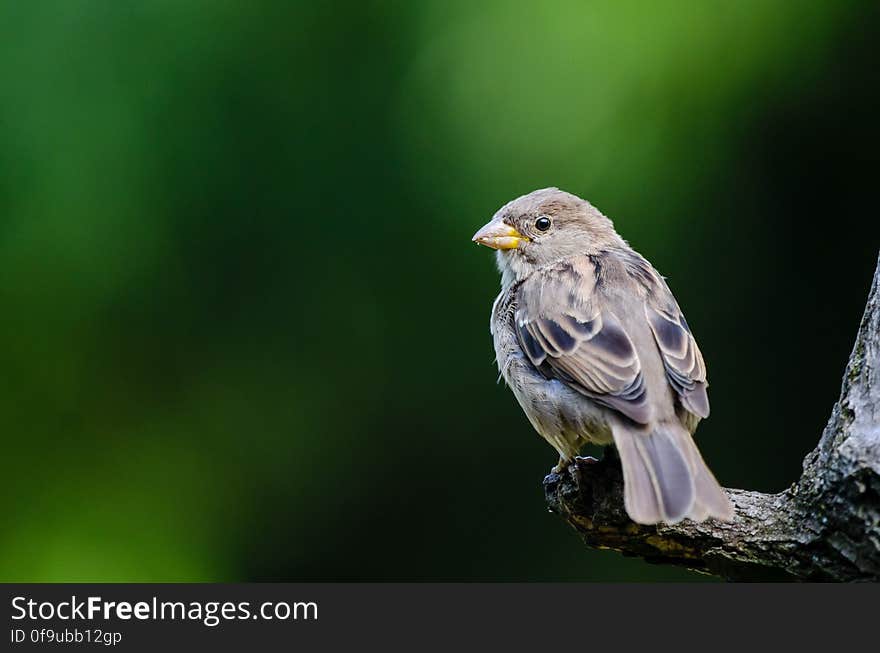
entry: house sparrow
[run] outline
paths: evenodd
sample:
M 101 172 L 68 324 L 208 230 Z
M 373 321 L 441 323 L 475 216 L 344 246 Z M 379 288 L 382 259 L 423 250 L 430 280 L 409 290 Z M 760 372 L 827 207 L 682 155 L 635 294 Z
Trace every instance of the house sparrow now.
M 503 287 L 492 308 L 491 327 L 499 370 L 535 429 L 560 453 L 557 473 L 572 463 L 583 443 L 615 444 L 623 467 L 625 508 L 631 519 L 641 524 L 674 523 L 686 518 L 699 522 L 709 517 L 731 521 L 734 507 L 703 460 L 691 436 L 701 419 L 709 416 L 706 369 L 700 350 L 674 297 L 661 275 L 617 234 L 611 221 L 586 200 L 553 187 L 529 193 L 503 206 L 488 224 L 475 234 L 472 241 L 495 249 Z

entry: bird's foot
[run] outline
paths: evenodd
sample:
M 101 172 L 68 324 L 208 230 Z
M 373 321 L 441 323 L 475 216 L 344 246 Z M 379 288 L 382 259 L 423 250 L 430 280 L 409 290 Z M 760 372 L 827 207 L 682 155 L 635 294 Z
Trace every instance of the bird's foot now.
M 571 473 L 575 473 L 579 468 L 595 464 L 599 462 L 597 458 L 590 456 L 576 456 L 571 459 L 566 459 L 560 458 L 559 463 L 550 469 L 550 474 L 545 478 L 545 482 L 555 480 L 550 478 L 554 476 L 558 477 L 564 475 L 566 472 Z
M 559 462 L 555 466 L 551 468 L 550 473 L 558 475 L 563 473 L 568 468 L 571 463 L 571 461 L 560 458 Z

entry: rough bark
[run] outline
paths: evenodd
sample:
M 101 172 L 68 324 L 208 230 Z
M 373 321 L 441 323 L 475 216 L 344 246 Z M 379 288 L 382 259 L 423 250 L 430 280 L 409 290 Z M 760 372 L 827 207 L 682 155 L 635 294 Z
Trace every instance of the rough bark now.
M 732 523 L 685 521 L 676 525 L 640 526 L 629 520 L 623 508 L 622 477 L 618 459 L 610 448 L 602 461 L 580 460 L 563 474 L 548 475 L 543 482 L 548 505 L 579 532 L 588 546 L 614 550 L 654 562 L 678 565 L 733 580 L 880 581 L 880 263 L 879 259 L 864 315 L 844 377 L 842 391 L 816 449 L 805 458 L 802 477 L 783 493 L 771 494 L 734 489 L 727 490 L 737 509 Z

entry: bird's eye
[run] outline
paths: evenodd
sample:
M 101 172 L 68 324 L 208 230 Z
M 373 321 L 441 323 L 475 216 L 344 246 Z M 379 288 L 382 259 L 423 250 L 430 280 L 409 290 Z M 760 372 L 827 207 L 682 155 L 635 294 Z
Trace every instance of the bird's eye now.
M 535 228 L 540 231 L 547 231 L 551 226 L 551 220 L 546 217 L 541 217 L 536 220 L 535 224 Z

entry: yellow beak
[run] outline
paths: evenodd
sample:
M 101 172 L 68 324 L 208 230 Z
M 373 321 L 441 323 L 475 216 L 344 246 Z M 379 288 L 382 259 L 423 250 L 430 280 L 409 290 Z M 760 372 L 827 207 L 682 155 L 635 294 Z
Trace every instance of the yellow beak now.
M 514 228 L 500 220 L 494 220 L 482 228 L 473 236 L 472 241 L 479 244 L 498 250 L 508 250 L 518 248 L 521 242 L 529 242 L 530 239 L 522 235 Z

